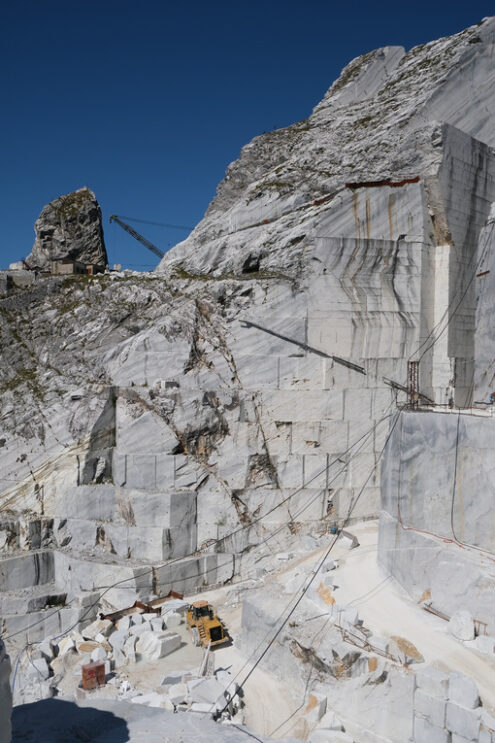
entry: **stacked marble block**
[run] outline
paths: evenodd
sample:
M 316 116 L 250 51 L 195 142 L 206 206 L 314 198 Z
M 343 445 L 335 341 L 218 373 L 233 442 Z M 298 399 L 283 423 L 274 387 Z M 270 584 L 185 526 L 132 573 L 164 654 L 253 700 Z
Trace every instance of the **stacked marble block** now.
M 495 742 L 495 719 L 482 708 L 476 685 L 471 679 L 460 673 L 446 674 L 432 667 L 428 667 L 416 673 L 416 688 L 414 696 L 414 742 L 419 743 L 466 743 L 470 742 L 491 743 Z
M 292 296 L 290 285 L 279 285 L 267 290 L 265 302 L 250 308 L 249 316 L 233 325 L 230 345 L 243 388 L 258 405 L 267 447 L 276 470 L 279 487 L 283 489 L 301 489 L 300 502 L 307 504 L 319 490 L 322 495 L 300 520 L 305 521 L 325 516 L 331 500 L 333 521 L 343 521 L 372 471 L 387 434 L 386 423 L 373 430 L 374 424 L 391 411 L 395 396 L 384 377 L 403 384 L 407 374 L 406 358 L 419 334 L 419 305 L 413 294 L 419 293 L 420 267 L 421 248 L 411 243 L 397 244 L 390 242 L 335 238 L 315 241 L 313 251 L 320 273 L 312 277 L 304 292 Z M 391 259 L 397 249 L 399 253 L 396 271 L 397 291 L 405 291 L 406 284 L 411 295 L 406 319 L 399 319 L 392 286 L 385 277 L 380 287 L 368 266 L 361 274 L 357 268 L 353 280 L 356 296 L 369 296 L 370 310 L 357 314 L 348 296 L 344 268 L 354 255 L 357 265 L 366 264 L 366 253 L 373 253 L 378 264 Z M 379 504 L 379 490 L 376 472 L 366 486 L 366 493 L 353 512 L 354 518 L 377 514 Z M 366 374 L 333 360 L 334 355 L 364 368 Z
M 72 551 L 77 554 L 95 553 L 95 548 L 108 546 L 108 552 L 124 559 L 159 561 L 188 554 L 195 550 L 195 493 L 153 492 L 102 484 L 79 486 L 68 491 L 58 505 L 53 515 L 66 523 L 58 526 L 59 542 L 63 543 L 65 536 Z
M 164 592 L 172 589 L 183 592 L 190 592 L 204 583 L 222 582 L 232 576 L 234 557 L 230 555 L 203 554 L 197 557 L 193 555 L 201 544 L 200 537 L 197 488 L 206 475 L 198 460 L 189 455 L 172 453 L 179 442 L 172 428 L 162 417 L 144 407 L 144 401 L 150 399 L 150 387 L 144 383 L 149 380 L 152 390 L 160 386 L 164 371 L 160 338 L 147 345 L 145 367 L 149 376 L 145 376 L 132 363 L 120 369 L 120 380 L 133 386 L 120 388 L 116 406 L 116 442 L 112 462 L 112 472 L 119 521 L 126 520 L 127 535 L 136 534 L 137 543 L 133 554 L 134 558 L 152 561 L 155 589 Z M 168 379 L 176 367 L 165 364 Z M 191 401 L 186 392 L 183 402 L 186 406 Z M 184 362 L 179 349 L 176 363 Z M 171 391 L 176 397 L 176 385 L 175 381 Z M 126 537 L 122 532 L 122 541 L 125 549 Z M 138 406 L 138 415 L 133 410 L 133 406 Z M 193 402 L 198 391 L 194 390 Z M 150 346 L 157 355 L 149 351 Z

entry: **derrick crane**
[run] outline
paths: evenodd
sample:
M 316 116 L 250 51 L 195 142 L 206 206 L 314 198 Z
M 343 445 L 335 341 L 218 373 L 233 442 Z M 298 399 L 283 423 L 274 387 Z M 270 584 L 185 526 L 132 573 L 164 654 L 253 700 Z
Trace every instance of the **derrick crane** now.
M 144 245 L 151 251 L 160 258 L 160 259 L 164 257 L 164 253 L 152 243 L 126 223 L 121 220 L 117 215 L 110 215 L 110 223 L 114 221 L 122 227 L 126 231 L 132 236 Z

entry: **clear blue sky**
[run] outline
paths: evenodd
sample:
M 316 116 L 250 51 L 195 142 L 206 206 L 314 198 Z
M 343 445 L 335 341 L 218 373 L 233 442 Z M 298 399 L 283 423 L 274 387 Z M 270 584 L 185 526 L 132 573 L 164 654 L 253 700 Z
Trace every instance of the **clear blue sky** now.
M 236 159 L 242 146 L 257 134 L 306 118 L 348 60 L 368 50 L 391 43 L 409 47 L 452 33 L 495 13 L 495 3 L 480 0 L 445 2 L 418 0 L 402 3 L 398 0 L 339 2 L 328 0 L 191 0 L 182 3 L 165 0 L 13 0 L 3 3 L 0 54 L 2 114 L 0 124 L 2 196 L 0 202 L 1 221 L 0 264 L 2 268 L 30 253 L 34 237 L 33 224 L 44 204 L 85 184 L 94 190 L 103 210 L 105 237 L 110 261 L 135 266 L 155 265 L 155 256 L 114 225 L 107 224 L 110 213 L 157 221 L 193 226 L 200 220 L 229 162 Z M 139 224 L 133 225 L 165 251 L 187 233 Z

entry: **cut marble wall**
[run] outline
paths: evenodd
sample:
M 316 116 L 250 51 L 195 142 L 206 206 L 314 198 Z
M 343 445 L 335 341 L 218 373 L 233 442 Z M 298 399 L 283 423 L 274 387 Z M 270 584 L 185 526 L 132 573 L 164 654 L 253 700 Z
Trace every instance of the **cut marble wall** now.
M 495 287 L 495 257 L 494 253 L 495 241 L 495 204 L 493 204 L 487 223 L 480 236 L 477 261 L 476 274 L 474 279 L 476 298 L 476 327 L 474 339 L 475 353 L 474 396 L 475 401 L 488 402 L 490 394 L 495 391 L 495 329 L 493 320 Z
M 0 743 L 11 743 L 11 722 L 12 696 L 10 688 L 10 674 L 11 670 L 9 657 L 6 653 L 5 646 L 0 639 Z
M 417 601 L 430 592 L 433 607 L 450 616 L 463 606 L 477 619 L 488 624 L 488 634 L 495 634 L 494 612 L 495 566 L 490 556 L 495 550 L 493 523 L 493 502 L 495 495 L 495 469 L 492 456 L 495 443 L 495 421 L 490 418 L 453 413 L 402 412 L 388 443 L 381 471 L 382 509 L 380 520 L 379 561 Z

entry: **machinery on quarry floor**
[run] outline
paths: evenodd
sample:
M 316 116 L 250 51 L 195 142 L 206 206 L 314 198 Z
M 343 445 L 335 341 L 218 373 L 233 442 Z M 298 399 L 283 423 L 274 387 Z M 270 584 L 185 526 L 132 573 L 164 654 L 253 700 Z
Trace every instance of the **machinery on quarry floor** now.
M 186 617 L 188 628 L 192 633 L 194 639 L 195 645 L 205 647 L 219 645 L 228 640 L 228 635 L 219 618 L 215 613 L 213 607 L 205 600 L 192 603 L 187 610 Z

